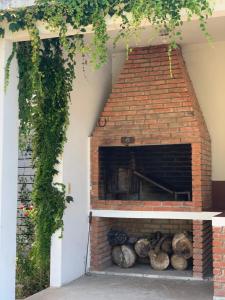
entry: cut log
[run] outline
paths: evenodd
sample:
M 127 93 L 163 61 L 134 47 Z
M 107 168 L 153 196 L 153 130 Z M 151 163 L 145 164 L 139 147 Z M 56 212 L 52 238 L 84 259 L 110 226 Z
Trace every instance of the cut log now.
M 151 267 L 155 270 L 162 271 L 167 269 L 170 263 L 169 257 L 167 253 L 163 252 L 164 251 L 155 252 L 155 250 L 150 250 L 149 254 L 150 262 Z
M 190 238 L 186 232 L 182 232 L 184 233 L 178 233 L 174 235 L 172 243 L 172 246 L 174 254 L 176 254 L 182 256 L 186 259 L 188 259 L 192 257 L 193 255 L 193 247 L 192 242 L 190 239 Z
M 170 255 L 173 253 L 172 244 L 172 237 L 168 236 L 167 236 L 163 242 L 162 241 L 161 249 L 164 253 L 165 252 Z
M 115 246 L 112 250 L 112 259 L 115 264 L 122 268 L 129 268 L 133 266 L 135 264 L 136 260 L 137 257 L 135 252 L 130 246 L 126 245 L 121 245 L 123 246 Z
M 136 243 L 134 247 L 135 251 L 139 257 L 144 258 L 148 257 L 148 253 L 149 253 L 151 246 L 150 248 L 150 243 L 148 239 L 139 239 Z
M 180 255 L 175 254 L 173 255 L 172 255 L 171 259 L 171 263 L 172 267 L 176 270 L 186 270 L 188 266 L 188 263 L 184 256 L 180 256 Z

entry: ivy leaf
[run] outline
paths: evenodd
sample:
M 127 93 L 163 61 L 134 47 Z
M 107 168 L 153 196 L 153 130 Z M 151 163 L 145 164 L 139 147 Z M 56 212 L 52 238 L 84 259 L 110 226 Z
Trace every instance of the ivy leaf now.
M 19 24 L 17 23 L 10 23 L 9 26 L 9 30 L 13 32 L 19 31 L 20 27 L 21 28 Z

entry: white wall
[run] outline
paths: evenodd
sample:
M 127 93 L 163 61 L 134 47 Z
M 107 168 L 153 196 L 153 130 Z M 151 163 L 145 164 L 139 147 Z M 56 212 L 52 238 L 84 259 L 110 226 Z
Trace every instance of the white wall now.
M 109 95 L 111 88 L 111 61 L 106 65 L 96 72 L 93 67 L 85 66 L 85 72 L 83 72 L 82 60 L 79 57 L 76 69 L 77 78 L 74 83 L 74 90 L 72 93 L 72 102 L 70 112 L 70 124 L 68 132 L 68 141 L 65 147 L 63 158 L 62 178 L 64 183 L 71 186 L 71 194 L 74 198 L 74 203 L 70 204 L 65 212 L 64 221 L 65 226 L 63 240 L 53 238 L 51 286 L 59 286 L 68 282 L 84 274 L 85 266 L 87 242 L 89 203 L 89 139 L 88 139 L 96 123 L 97 117 Z
M 215 42 L 211 45 L 207 44 L 198 44 L 188 45 L 183 47 L 183 55 L 199 101 L 201 107 L 209 130 L 212 142 L 212 176 L 213 180 L 221 181 L 225 180 L 225 161 L 224 157 L 225 153 L 225 42 Z
M 209 130 L 212 142 L 212 179 L 215 180 L 221 181 L 225 180 L 225 161 L 224 157 L 225 153 L 225 42 L 215 42 L 211 45 L 207 43 L 199 44 L 186 45 L 182 47 L 183 54 L 187 67 L 190 76 L 199 102 Z M 112 57 L 112 77 L 114 82 L 119 74 L 126 58 L 125 52 L 121 52 L 117 53 L 114 53 Z
M 124 64 L 127 58 L 127 54 L 125 50 L 124 52 L 116 52 L 112 54 L 112 82 L 113 84 L 116 83 L 117 79 L 121 72 Z
M 34 4 L 34 1 L 36 0 L 0 0 L 0 9 L 4 9 L 10 7 L 15 7 L 28 6 Z

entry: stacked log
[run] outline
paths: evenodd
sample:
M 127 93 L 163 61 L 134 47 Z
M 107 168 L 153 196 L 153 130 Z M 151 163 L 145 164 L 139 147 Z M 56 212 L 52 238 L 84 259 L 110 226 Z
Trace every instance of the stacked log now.
M 134 247 L 135 251 L 140 258 L 144 258 L 148 257 L 148 254 L 151 248 L 150 241 L 147 239 L 141 238 L 143 239 L 139 239 L 135 244 Z
M 155 250 L 150 250 L 149 255 L 150 260 L 150 264 L 153 269 L 158 271 L 162 271 L 167 269 L 170 263 L 170 260 L 168 254 L 166 252 L 160 251 L 156 252 Z
M 114 263 L 122 268 L 129 268 L 135 265 L 136 261 L 147 262 L 155 270 L 162 271 L 168 269 L 169 266 L 171 266 L 176 270 L 184 270 L 188 268 L 189 262 L 193 255 L 193 250 L 192 239 L 190 235 L 186 232 L 181 232 L 174 235 L 163 234 L 159 232 L 152 234 L 148 237 L 142 238 L 137 239 L 133 237 L 128 237 L 124 232 L 112 231 L 112 229 L 108 235 L 108 239 L 112 246 L 112 259 Z
M 112 259 L 114 263 L 122 268 L 131 268 L 129 267 L 135 266 L 134 265 L 136 261 L 136 256 L 137 258 L 135 251 L 128 245 L 123 245 L 121 246 L 115 246 L 112 251 Z
M 190 235 L 186 232 L 182 232 L 182 233 L 175 234 L 172 241 L 173 256 L 171 258 L 171 264 L 174 269 L 179 270 L 183 270 L 187 269 L 188 265 L 188 259 L 190 259 L 193 255 L 193 247 Z
M 182 233 L 179 233 L 174 235 L 172 243 L 172 247 L 175 254 L 182 256 L 186 259 L 188 259 L 192 257 L 193 255 L 193 248 L 191 239 L 186 231 Z
M 165 241 L 167 237 L 168 236 L 162 236 L 159 240 L 154 248 L 155 249 L 150 250 L 149 253 L 150 263 L 151 267 L 155 270 L 162 271 L 167 269 L 170 263 L 169 254 L 162 250 L 162 245 Z
M 179 270 L 186 270 L 188 266 L 188 262 L 186 258 L 180 255 L 175 254 L 171 256 L 171 264 L 174 269 Z

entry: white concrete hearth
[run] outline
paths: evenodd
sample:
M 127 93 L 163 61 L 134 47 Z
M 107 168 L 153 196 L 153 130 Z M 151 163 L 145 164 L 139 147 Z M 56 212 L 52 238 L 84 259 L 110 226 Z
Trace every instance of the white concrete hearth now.
M 199 212 L 187 212 L 165 211 L 145 211 L 113 210 L 91 210 L 92 214 L 93 217 L 112 218 L 124 218 L 151 219 L 161 219 L 194 220 L 206 220 L 211 221 L 214 217 L 218 216 L 221 212 L 209 212 L 205 211 Z

